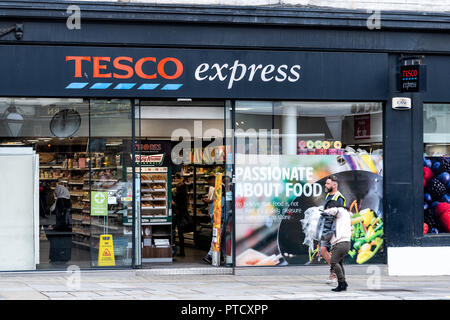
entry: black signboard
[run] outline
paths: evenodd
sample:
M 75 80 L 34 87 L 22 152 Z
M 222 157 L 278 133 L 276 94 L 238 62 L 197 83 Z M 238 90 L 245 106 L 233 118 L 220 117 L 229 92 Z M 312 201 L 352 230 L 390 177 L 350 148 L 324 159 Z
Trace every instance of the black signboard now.
M 379 100 L 385 98 L 388 90 L 386 79 L 388 78 L 388 55 L 382 53 L 241 50 L 102 47 L 21 45 L 1 45 L 0 50 L 0 96 L 65 97 L 98 97 L 143 98 L 199 98 L 298 99 Z
M 400 91 L 403 92 L 417 92 L 421 89 L 420 86 L 420 65 L 410 65 L 408 66 L 401 66 L 400 75 Z

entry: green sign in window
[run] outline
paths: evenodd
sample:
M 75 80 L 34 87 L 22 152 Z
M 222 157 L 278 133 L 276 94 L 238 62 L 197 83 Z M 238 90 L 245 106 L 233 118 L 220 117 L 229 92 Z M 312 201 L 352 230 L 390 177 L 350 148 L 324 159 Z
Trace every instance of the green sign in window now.
M 95 191 L 91 192 L 91 216 L 107 216 L 108 214 L 108 193 L 106 192 L 98 192 Z

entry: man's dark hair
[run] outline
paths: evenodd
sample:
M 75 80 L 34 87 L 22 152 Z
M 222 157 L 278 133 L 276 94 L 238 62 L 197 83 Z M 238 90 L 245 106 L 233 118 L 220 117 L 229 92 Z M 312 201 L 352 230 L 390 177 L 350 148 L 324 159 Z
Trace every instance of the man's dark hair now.
M 343 206 L 339 201 L 333 200 L 331 200 L 327 202 L 324 209 L 327 209 L 337 207 L 335 208 L 343 207 Z
M 334 182 L 338 182 L 338 178 L 334 175 L 330 175 L 327 179 L 329 179 Z

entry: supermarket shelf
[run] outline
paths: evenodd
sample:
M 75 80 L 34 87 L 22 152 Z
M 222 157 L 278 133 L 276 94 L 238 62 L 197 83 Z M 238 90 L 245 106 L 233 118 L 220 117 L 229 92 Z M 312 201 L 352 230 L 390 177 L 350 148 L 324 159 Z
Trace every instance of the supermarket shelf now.
M 56 165 L 54 166 L 50 165 L 46 165 L 42 166 L 40 164 L 39 169 L 63 169 L 63 167 L 61 166 Z
M 123 227 L 119 226 L 103 225 L 102 224 L 90 223 L 91 227 L 92 226 L 103 228 L 111 229 L 115 230 L 119 230 Z
M 110 167 L 102 167 L 88 168 L 90 167 L 82 168 L 67 168 L 51 166 L 47 166 L 45 167 L 40 167 L 40 169 L 56 169 L 66 171 L 80 171 L 99 170 L 113 170 L 122 169 L 122 166 Z
M 166 218 L 169 216 L 165 215 L 143 215 L 140 217 L 146 219 L 159 218 Z M 172 223 L 167 223 L 170 224 Z
M 78 193 L 70 192 L 70 196 L 77 197 L 83 197 L 84 195 L 84 193 L 80 193 L 82 194 Z
M 73 240 L 72 239 L 72 243 L 76 244 L 76 245 L 85 247 L 86 248 L 90 248 L 99 249 L 98 246 L 92 246 L 91 248 L 90 244 L 86 243 Z
M 73 240 L 72 239 L 72 243 L 76 244 L 77 245 L 85 247 L 90 248 L 90 245 L 87 243 L 77 241 Z

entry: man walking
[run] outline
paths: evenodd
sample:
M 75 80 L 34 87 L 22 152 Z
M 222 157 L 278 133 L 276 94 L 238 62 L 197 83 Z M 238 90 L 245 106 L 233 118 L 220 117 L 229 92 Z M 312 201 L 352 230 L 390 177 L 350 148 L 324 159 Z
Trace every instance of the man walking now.
M 335 226 L 336 224 L 335 233 L 330 240 L 331 244 L 331 261 L 330 259 L 331 270 L 336 274 L 338 281 L 338 286 L 331 290 L 337 292 L 347 290 L 348 285 L 345 279 L 345 272 L 343 264 L 343 260 L 350 249 L 350 242 L 352 230 L 351 221 L 351 212 L 346 209 L 340 202 L 333 200 L 326 203 L 325 212 L 335 217 Z
M 335 175 L 331 175 L 326 179 L 325 186 L 325 191 L 327 194 L 324 203 L 324 209 L 329 201 L 338 201 L 342 206 L 346 206 L 346 200 L 344 196 L 338 191 L 338 180 Z M 329 252 L 331 249 L 331 243 L 323 241 L 321 243 L 320 254 L 331 267 L 331 256 Z M 326 282 L 330 284 L 336 281 L 336 275 L 330 268 L 330 275 Z

